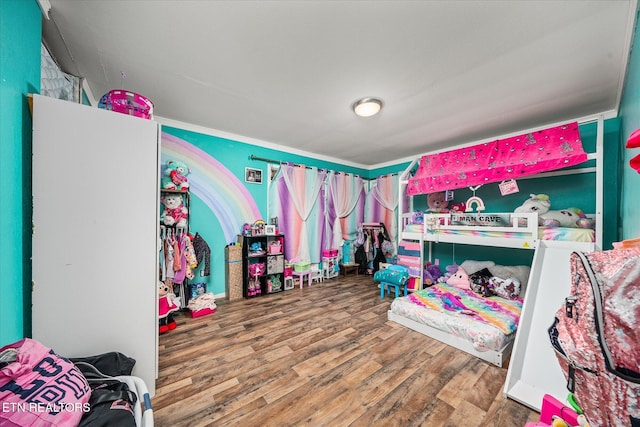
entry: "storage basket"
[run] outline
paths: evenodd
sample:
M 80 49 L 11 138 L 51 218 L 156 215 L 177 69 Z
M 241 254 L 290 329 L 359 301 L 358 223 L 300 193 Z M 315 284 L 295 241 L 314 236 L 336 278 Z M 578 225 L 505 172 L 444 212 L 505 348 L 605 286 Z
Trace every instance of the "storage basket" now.
M 328 249 L 322 251 L 322 257 L 328 258 L 335 257 L 338 255 L 338 250 L 336 249 Z
M 293 267 L 294 271 L 299 272 L 305 272 L 309 270 L 311 265 L 311 262 L 305 261 L 303 262 L 298 262 L 293 264 Z
M 104 109 L 113 111 L 146 119 L 152 119 L 153 113 L 153 103 L 147 98 L 141 95 L 131 92 L 123 90 L 112 90 L 102 96 L 97 107 Z
M 242 290 L 243 283 L 242 260 L 242 246 L 236 245 L 232 245 L 225 248 L 225 255 L 226 261 L 225 266 L 226 284 L 226 294 L 230 302 L 243 299 L 243 288 Z
M 269 244 L 269 254 L 279 254 L 281 253 L 281 249 L 282 247 L 279 241 L 275 241 Z

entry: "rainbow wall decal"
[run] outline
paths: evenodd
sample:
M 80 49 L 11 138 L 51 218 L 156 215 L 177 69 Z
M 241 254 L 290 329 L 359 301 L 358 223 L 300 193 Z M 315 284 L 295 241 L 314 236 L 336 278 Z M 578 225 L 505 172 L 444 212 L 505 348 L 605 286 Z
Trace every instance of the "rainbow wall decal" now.
M 262 217 L 254 199 L 241 181 L 218 161 L 204 151 L 182 139 L 163 132 L 161 138 L 161 157 L 163 166 L 170 159 L 181 161 L 187 164 L 191 172 L 189 176 L 190 190 L 191 194 L 201 199 L 215 215 L 219 222 L 224 233 L 226 242 L 233 242 L 241 231 L 243 223 L 251 223 Z

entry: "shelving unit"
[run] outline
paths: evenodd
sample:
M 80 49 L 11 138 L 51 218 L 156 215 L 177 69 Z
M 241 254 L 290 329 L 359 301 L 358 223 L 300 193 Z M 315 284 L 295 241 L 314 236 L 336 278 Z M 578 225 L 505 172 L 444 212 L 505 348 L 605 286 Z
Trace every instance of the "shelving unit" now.
M 324 257 L 322 259 L 322 273 L 324 279 L 328 279 L 333 278 L 338 276 L 340 272 L 338 262 L 338 256 Z
M 279 234 L 277 235 L 266 235 L 244 236 L 242 249 L 243 271 L 243 297 L 250 298 L 280 292 L 285 290 L 285 277 L 284 272 L 285 268 L 284 251 L 285 239 L 284 235 Z

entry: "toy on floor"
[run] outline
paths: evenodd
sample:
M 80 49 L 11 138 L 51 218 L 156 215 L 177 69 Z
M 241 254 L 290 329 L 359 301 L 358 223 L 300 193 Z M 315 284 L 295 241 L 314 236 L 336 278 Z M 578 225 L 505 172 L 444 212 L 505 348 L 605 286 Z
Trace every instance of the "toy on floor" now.
M 173 318 L 173 313 L 179 310 L 179 307 L 177 303 L 177 299 L 170 288 L 159 280 L 158 285 L 158 294 L 159 296 L 158 301 L 159 333 L 162 334 L 167 332 L 176 328 L 177 324 Z

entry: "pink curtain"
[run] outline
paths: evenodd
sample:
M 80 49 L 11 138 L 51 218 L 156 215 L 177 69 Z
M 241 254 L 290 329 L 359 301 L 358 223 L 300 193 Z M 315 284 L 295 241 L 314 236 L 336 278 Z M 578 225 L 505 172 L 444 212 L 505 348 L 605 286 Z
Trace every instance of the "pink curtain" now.
M 300 237 L 297 240 L 298 248 L 294 256 L 304 260 L 319 261 L 319 254 L 320 243 L 324 221 L 324 214 L 320 208 L 322 204 L 319 199 L 327 171 L 314 168 L 308 168 L 304 166 L 294 166 L 283 164 L 280 171 L 287 190 L 284 194 L 279 194 L 282 201 L 281 206 L 293 206 L 299 218 L 298 230 L 292 230 L 294 238 L 296 234 Z
M 349 174 L 332 172 L 328 178 L 330 201 L 327 208 L 332 211 L 330 215 L 328 212 L 328 218 L 332 219 L 331 224 L 332 234 L 328 242 L 331 248 L 338 248 L 342 245 L 342 240 L 349 240 L 349 232 L 354 233 L 356 229 L 349 226 L 348 217 L 355 213 L 355 209 L 359 201 L 364 195 L 364 185 L 361 177 Z
M 397 212 L 399 192 L 399 176 L 395 174 L 393 175 L 387 175 L 379 177 L 372 183 L 372 187 L 367 198 L 366 222 L 383 222 L 393 242 L 396 242 L 397 224 Z M 406 198 L 406 194 L 400 195 Z

